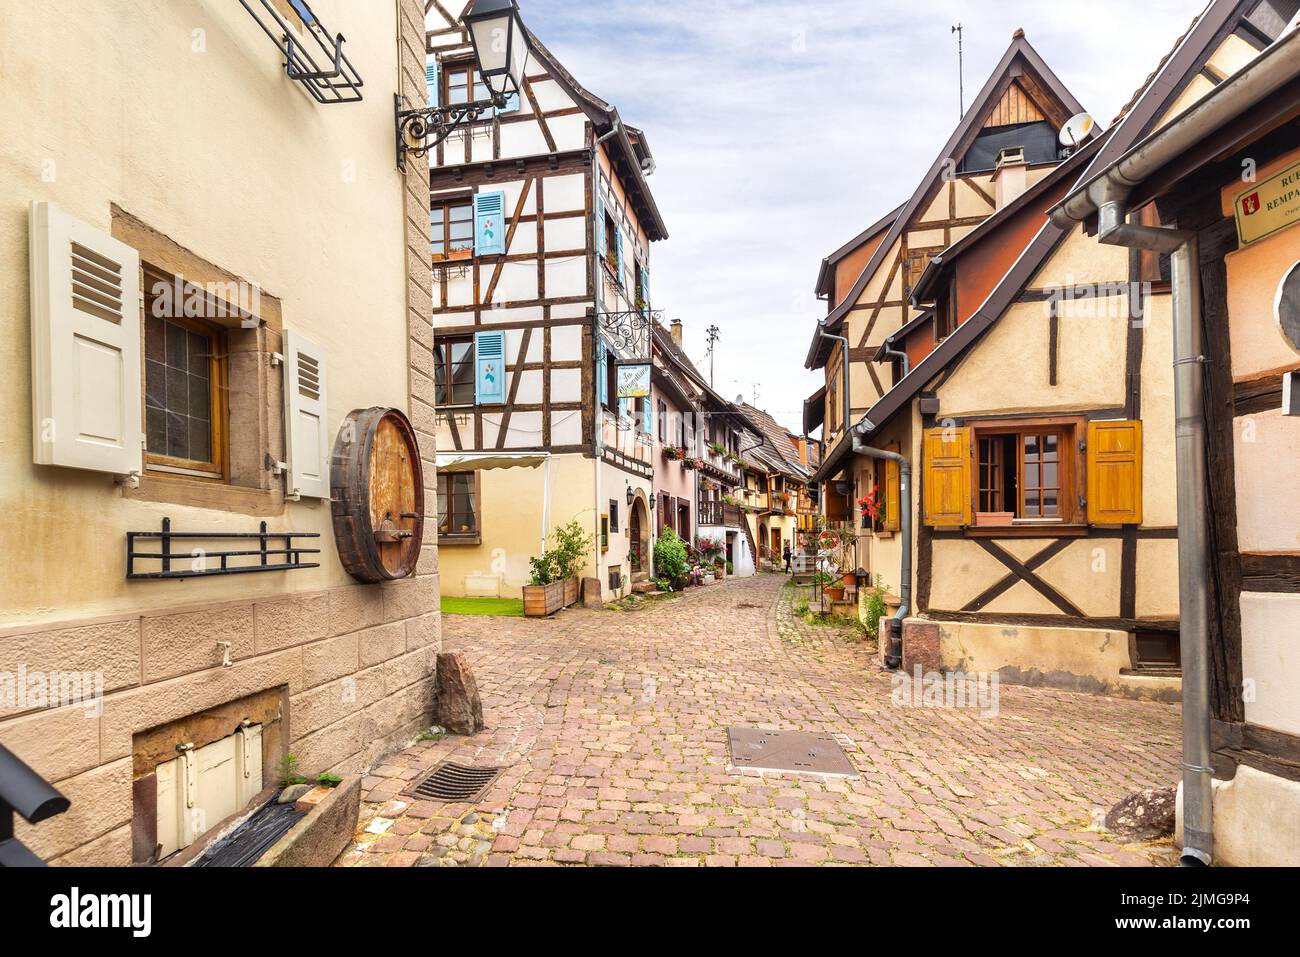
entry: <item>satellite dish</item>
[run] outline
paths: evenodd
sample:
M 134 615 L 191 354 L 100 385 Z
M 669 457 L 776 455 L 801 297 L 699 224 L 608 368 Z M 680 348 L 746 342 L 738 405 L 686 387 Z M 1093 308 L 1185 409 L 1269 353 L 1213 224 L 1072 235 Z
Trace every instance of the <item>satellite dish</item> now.
M 1275 315 L 1279 326 L 1287 342 L 1295 352 L 1300 352 L 1300 263 L 1296 263 L 1282 280 L 1276 296 Z
M 1088 113 L 1084 112 L 1076 115 L 1067 122 L 1060 132 L 1059 139 L 1062 146 L 1072 148 L 1077 148 L 1091 135 L 1096 128 L 1096 120 Z

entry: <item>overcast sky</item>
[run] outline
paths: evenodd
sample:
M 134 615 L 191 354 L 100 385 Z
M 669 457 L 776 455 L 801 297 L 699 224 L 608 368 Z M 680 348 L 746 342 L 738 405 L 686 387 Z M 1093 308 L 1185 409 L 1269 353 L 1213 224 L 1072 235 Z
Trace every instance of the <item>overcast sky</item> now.
M 650 182 L 671 236 L 651 250 L 651 290 L 654 307 L 685 323 L 687 351 L 708 373 L 706 327 L 720 327 L 715 386 L 730 399 L 742 394 L 800 434 L 802 401 L 822 383 L 821 375 L 802 368 L 814 324 L 827 308 L 812 293 L 821 259 L 910 196 L 958 121 L 957 49 L 951 25 L 964 24 L 966 103 L 987 79 L 1019 27 L 1082 105 L 1106 125 L 1203 7 L 1199 0 L 1091 0 L 1087 4 L 974 0 L 519 0 L 524 20 L 586 88 L 617 106 L 625 122 L 645 129 L 659 167 Z

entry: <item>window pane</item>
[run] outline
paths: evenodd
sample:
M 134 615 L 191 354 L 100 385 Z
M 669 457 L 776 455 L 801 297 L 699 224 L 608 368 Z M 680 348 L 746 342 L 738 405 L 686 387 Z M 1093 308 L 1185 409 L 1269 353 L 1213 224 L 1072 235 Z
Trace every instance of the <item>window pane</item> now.
M 1025 485 L 1029 488 L 1033 488 L 1040 487 L 1039 474 L 1039 466 L 1036 464 L 1026 464 L 1025 469 Z
M 1040 437 L 1036 435 L 1026 435 L 1024 438 L 1024 449 L 1026 456 L 1032 456 L 1037 457 L 1040 453 Z
M 1043 466 L 1043 487 L 1049 488 L 1059 489 L 1058 472 L 1059 466 L 1054 462 L 1049 462 Z
M 473 218 L 473 211 L 472 204 L 464 204 L 450 207 L 450 220 L 452 223 L 463 222 L 471 222 Z
M 189 433 L 188 417 L 177 413 L 167 412 L 167 430 L 166 455 L 176 458 L 188 459 Z
M 146 405 L 151 408 L 166 409 L 166 367 L 161 361 L 146 360 Z M 155 450 L 151 442 L 150 451 Z
M 1041 515 L 1039 492 L 1034 489 L 1026 489 L 1024 494 L 1026 517 L 1037 517 Z
M 152 315 L 152 311 L 146 317 L 146 358 L 161 363 L 165 362 L 166 357 L 165 338 L 165 325 L 162 319 Z
M 166 334 L 166 363 L 172 368 L 184 371 L 188 368 L 187 356 L 188 350 L 188 331 L 183 327 L 169 322 L 165 324 Z
M 435 206 L 431 208 L 430 221 L 431 225 L 435 230 L 439 230 L 443 226 L 445 217 L 445 209 L 441 206 Z
M 434 348 L 435 394 L 435 405 L 441 405 L 446 404 L 446 372 L 444 347 L 440 344 L 436 344 Z M 441 514 L 441 502 L 440 504 L 440 516 Z

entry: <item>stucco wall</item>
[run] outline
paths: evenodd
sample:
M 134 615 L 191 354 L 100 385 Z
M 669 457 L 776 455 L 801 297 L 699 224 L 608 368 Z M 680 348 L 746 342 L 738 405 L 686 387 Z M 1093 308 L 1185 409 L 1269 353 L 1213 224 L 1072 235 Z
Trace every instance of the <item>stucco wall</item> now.
M 349 582 L 333 553 L 328 502 L 292 503 L 271 527 L 325 535 L 324 567 L 287 576 L 240 576 L 193 584 L 125 582 L 123 571 L 125 531 L 156 529 L 167 514 L 177 530 L 249 531 L 248 516 L 125 500 L 110 478 L 32 465 L 27 212 L 31 201 L 47 201 L 107 232 L 113 202 L 176 242 L 282 300 L 285 324 L 326 349 L 331 434 L 350 410 L 379 405 L 408 409 L 403 178 L 395 171 L 390 98 L 371 96 L 356 105 L 320 107 L 285 75 L 276 49 L 241 6 L 184 0 L 111 5 L 54 0 L 41 5 L 7 4 L 0 12 L 0 60 L 6 65 L 5 146 L 0 162 L 0 283 L 8 292 L 0 306 L 0 363 L 12 372 L 0 381 L 0 509 L 15 520 L 0 523 L 0 550 L 29 560 L 9 562 L 0 621 L 15 624 L 66 617 L 341 586 Z M 347 35 L 349 53 L 378 82 L 391 83 L 395 70 L 395 9 L 390 3 L 360 17 L 337 0 L 325 0 L 315 12 Z
M 284 694 L 281 736 L 306 773 L 359 770 L 428 723 L 439 631 L 436 531 L 430 521 L 417 577 L 384 586 L 360 586 L 346 575 L 337 556 L 327 500 L 288 504 L 267 518 L 272 529 L 320 533 L 320 569 L 184 581 L 127 583 L 124 565 L 126 531 L 156 529 L 167 515 L 177 530 L 256 532 L 258 518 L 213 507 L 161 505 L 124 495 L 109 477 L 32 465 L 27 219 L 31 201 L 46 201 L 106 232 L 114 204 L 175 243 L 280 300 L 284 324 L 325 348 L 330 438 L 350 410 L 380 405 L 407 410 L 419 431 L 430 514 L 435 514 L 431 383 L 419 370 L 429 370 L 427 166 L 413 159 L 405 177 L 394 168 L 391 97 L 369 94 L 363 103 L 320 107 L 283 73 L 282 56 L 242 6 L 182 0 L 97 5 L 55 0 L 45 4 L 0 6 L 0 58 L 5 72 L 5 149 L 0 159 L 0 306 L 1 420 L 0 465 L 0 545 L 11 558 L 0 610 L 0 671 L 102 673 L 104 698 L 95 708 L 0 705 L 0 739 L 72 799 L 72 811 L 18 834 L 37 854 L 57 864 L 125 864 L 132 859 L 133 739 L 139 733 L 270 689 Z M 363 16 L 342 0 L 316 0 L 315 13 L 341 33 L 371 92 L 396 86 L 423 99 L 423 11 L 417 0 L 375 7 Z M 229 643 L 230 665 L 223 668 L 220 641 Z
M 1170 701 L 1178 700 L 1180 679 L 1127 675 L 1120 672 L 1130 667 L 1127 632 L 1102 629 L 1017 627 L 1005 625 L 940 622 L 940 650 L 943 669 L 982 674 L 998 673 L 1007 683 L 1047 687 L 1125 697 Z

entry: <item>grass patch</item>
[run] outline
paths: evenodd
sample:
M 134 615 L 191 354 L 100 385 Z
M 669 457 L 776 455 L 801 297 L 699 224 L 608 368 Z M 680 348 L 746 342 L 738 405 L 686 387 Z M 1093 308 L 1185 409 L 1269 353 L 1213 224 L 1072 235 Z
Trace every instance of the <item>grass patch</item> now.
M 524 618 L 524 602 L 520 599 L 472 598 L 443 597 L 441 603 L 442 614 L 468 616 Z

